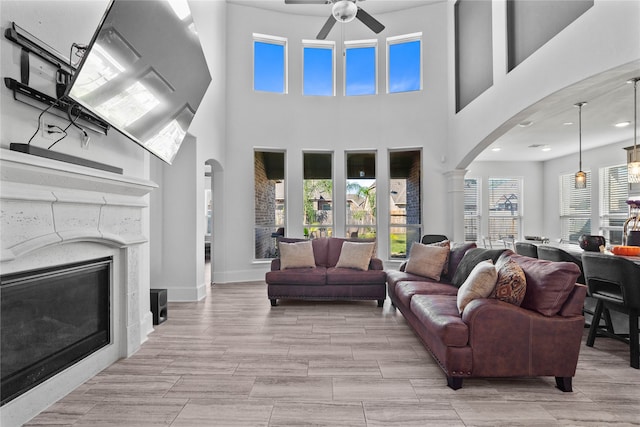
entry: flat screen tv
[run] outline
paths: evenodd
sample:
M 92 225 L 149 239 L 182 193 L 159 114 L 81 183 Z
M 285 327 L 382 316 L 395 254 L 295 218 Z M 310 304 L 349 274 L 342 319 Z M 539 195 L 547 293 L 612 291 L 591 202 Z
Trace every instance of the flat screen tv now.
M 188 5 L 186 0 L 111 0 L 105 13 L 86 50 L 66 91 L 66 95 L 162 160 L 171 164 L 176 155 L 211 80 L 211 76 L 206 62 Z

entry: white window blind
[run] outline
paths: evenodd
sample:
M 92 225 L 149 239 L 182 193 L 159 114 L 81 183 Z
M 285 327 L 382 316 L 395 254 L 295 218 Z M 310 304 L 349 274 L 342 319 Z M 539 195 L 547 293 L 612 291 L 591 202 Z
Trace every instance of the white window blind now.
M 464 196 L 464 213 L 465 235 L 465 241 L 478 241 L 480 220 L 479 191 L 479 180 L 475 178 L 465 179 Z
M 489 236 L 491 240 L 501 240 L 507 238 L 512 238 L 516 239 L 520 236 L 521 218 L 521 193 L 522 183 L 520 178 L 489 178 L 488 184 L 489 222 Z
M 561 239 L 567 241 L 577 242 L 579 237 L 583 234 L 591 234 L 591 189 L 592 175 L 590 171 L 586 171 L 587 181 L 587 185 L 585 189 L 575 189 L 574 174 L 566 174 L 560 176 L 560 207 Z
M 606 238 L 608 243 L 613 244 L 621 244 L 623 227 L 624 222 L 628 216 L 628 208 L 626 201 L 629 195 L 626 164 L 615 166 L 602 168 L 600 172 L 600 199 L 601 203 L 600 210 L 600 233 Z

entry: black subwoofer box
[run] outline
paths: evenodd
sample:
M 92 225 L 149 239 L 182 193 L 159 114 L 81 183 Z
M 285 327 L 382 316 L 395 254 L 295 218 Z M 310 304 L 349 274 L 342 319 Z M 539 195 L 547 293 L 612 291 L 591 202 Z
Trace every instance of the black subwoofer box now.
M 168 316 L 167 297 L 167 289 L 150 289 L 150 303 L 151 309 L 153 316 L 153 324 L 156 325 L 160 324 L 167 320 Z

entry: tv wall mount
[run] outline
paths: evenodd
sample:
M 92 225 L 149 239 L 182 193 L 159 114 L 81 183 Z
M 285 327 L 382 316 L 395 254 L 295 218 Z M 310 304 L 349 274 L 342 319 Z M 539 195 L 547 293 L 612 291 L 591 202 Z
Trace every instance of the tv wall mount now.
M 110 125 L 101 119 L 86 111 L 74 101 L 64 96 L 67 85 L 75 69 L 69 59 L 13 22 L 10 27 L 5 30 L 5 38 L 15 43 L 21 47 L 20 65 L 20 82 L 8 76 L 4 78 L 5 86 L 12 91 L 14 100 L 18 101 L 42 110 L 41 104 L 46 105 L 46 110 L 56 116 L 65 120 L 75 117 L 81 122 L 84 128 L 106 135 Z M 56 70 L 56 97 L 48 95 L 29 86 L 30 61 L 29 54 L 33 54 L 52 65 Z M 123 169 L 81 158 L 36 147 L 29 144 L 10 143 L 11 150 L 90 167 L 116 173 L 123 174 Z

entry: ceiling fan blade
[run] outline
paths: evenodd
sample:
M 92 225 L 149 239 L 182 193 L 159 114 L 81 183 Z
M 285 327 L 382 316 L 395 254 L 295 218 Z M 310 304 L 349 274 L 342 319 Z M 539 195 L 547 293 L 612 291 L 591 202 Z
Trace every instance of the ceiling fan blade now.
M 330 15 L 329 17 L 318 34 L 316 38 L 316 39 L 321 40 L 327 39 L 326 38 L 336 22 L 336 20 L 333 15 Z
M 330 1 L 324 0 L 285 0 L 285 4 L 326 4 L 330 3 Z
M 355 17 L 360 20 L 364 24 L 377 34 L 384 30 L 385 26 L 383 25 L 360 7 L 358 7 L 358 11 Z

